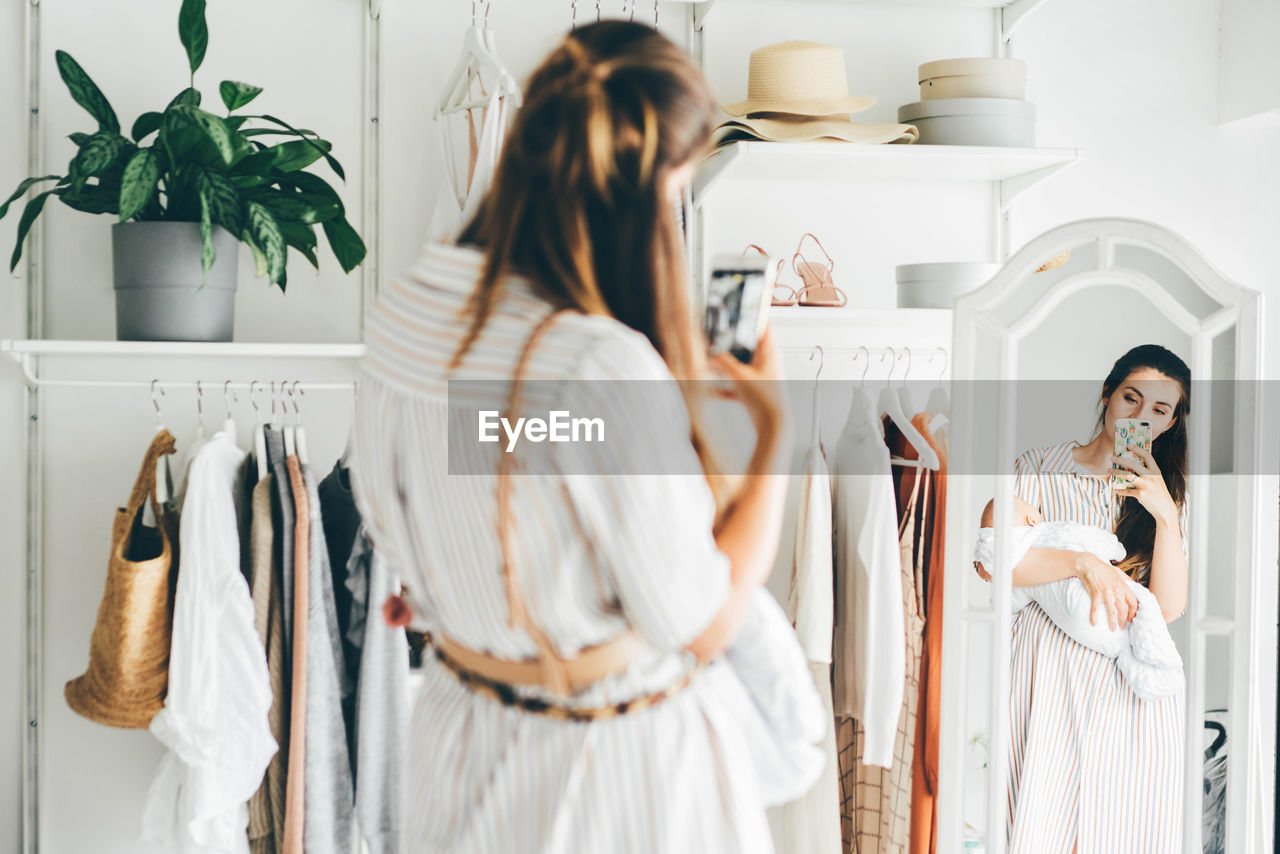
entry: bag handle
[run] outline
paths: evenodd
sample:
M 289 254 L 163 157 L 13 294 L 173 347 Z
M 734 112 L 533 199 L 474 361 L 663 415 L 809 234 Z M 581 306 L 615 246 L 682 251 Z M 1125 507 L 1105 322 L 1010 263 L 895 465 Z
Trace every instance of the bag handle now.
M 154 513 L 158 520 L 162 512 L 155 495 L 157 462 L 161 456 L 173 454 L 176 449 L 176 442 L 172 434 L 166 429 L 161 429 L 156 434 L 146 453 L 126 507 L 127 514 L 131 520 L 135 518 L 148 496 Z
M 556 653 L 550 639 L 532 622 L 523 594 L 518 569 L 511 557 L 510 529 L 511 525 L 511 471 L 514 464 L 513 454 L 499 450 L 500 455 L 497 473 L 497 524 L 504 582 L 509 613 L 508 622 L 512 628 L 522 628 L 529 634 L 538 649 L 538 656 L 546 674 L 548 687 L 555 693 L 564 696 L 571 692 L 565 661 Z M 576 309 L 559 309 L 551 312 L 538 323 L 526 342 L 517 362 L 504 417 L 517 416 L 522 402 L 522 389 L 525 371 L 531 359 L 536 343 L 558 317 L 568 313 L 581 313 Z

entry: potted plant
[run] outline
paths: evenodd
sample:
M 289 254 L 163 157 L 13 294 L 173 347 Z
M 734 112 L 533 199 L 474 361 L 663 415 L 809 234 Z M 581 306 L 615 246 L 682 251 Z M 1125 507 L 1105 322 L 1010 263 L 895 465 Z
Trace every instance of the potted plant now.
M 328 182 L 304 169 L 322 159 L 344 181 L 344 171 L 330 153 L 332 145 L 310 130 L 296 128 L 274 116 L 239 113 L 263 91 L 258 87 L 235 81 L 221 81 L 219 92 L 226 116 L 202 109 L 202 95 L 194 86 L 194 75 L 203 62 L 208 42 L 204 0 L 183 0 L 178 19 L 179 36 L 189 61 L 190 83 L 162 110 L 141 114 L 126 137 L 110 104 L 81 66 L 66 51 L 55 52 L 59 73 L 75 101 L 97 121 L 97 131 L 69 135 L 77 150 L 65 174 L 27 178 L 0 207 L 1 219 L 14 201 L 38 184 L 56 182 L 28 200 L 20 219 L 10 269 L 17 267 L 27 233 L 51 195 L 77 211 L 118 216 L 111 238 L 119 340 L 231 340 L 233 327 L 237 240 L 250 247 L 258 273 L 285 290 L 287 250 L 294 249 L 318 269 L 316 227 L 320 227 L 345 273 L 360 265 L 367 249 L 346 219 L 342 200 Z

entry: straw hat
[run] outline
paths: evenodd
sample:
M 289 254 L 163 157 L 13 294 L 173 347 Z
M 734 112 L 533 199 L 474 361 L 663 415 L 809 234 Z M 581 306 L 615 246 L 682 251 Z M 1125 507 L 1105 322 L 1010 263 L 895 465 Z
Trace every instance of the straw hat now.
M 918 138 L 918 128 L 909 124 L 873 124 L 853 123 L 845 115 L 822 116 L 814 118 L 778 115 L 770 115 L 736 119 L 724 123 L 715 129 L 712 136 L 713 144 L 717 147 L 741 140 L 760 140 L 774 142 L 791 142 L 831 140 L 853 143 L 914 143 Z
M 104 591 L 90 643 L 89 666 L 84 674 L 66 683 L 64 694 L 71 709 L 94 722 L 114 727 L 145 729 L 164 705 L 167 687 L 172 618 L 174 569 L 177 563 L 177 520 L 155 503 L 154 492 L 157 459 L 176 450 L 174 438 L 167 430 L 157 433 L 146 455 L 127 507 L 117 509 Z M 156 529 L 141 527 L 139 518 L 143 503 L 149 494 L 157 517 Z
M 849 95 L 843 50 L 838 47 L 806 41 L 789 41 L 756 49 L 750 54 L 747 99 L 721 107 L 731 116 L 743 116 L 763 112 L 810 116 L 826 116 L 834 114 L 847 114 L 866 110 L 877 101 L 874 97 Z

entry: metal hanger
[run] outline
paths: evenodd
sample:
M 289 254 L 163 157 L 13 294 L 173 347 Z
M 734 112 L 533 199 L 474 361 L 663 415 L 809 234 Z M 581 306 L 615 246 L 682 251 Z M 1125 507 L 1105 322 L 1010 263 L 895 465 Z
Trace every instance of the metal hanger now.
M 154 493 L 158 504 L 163 504 L 171 498 L 168 454 L 160 456 L 156 463 L 156 473 Z M 151 383 L 151 398 L 156 414 L 156 433 L 158 434 L 166 430 L 160 403 L 157 394 L 164 397 L 167 393 L 159 385 L 158 379 L 154 379 Z
M 306 445 L 305 431 L 301 421 L 299 399 L 304 393 L 304 389 L 300 388 L 300 381 L 295 380 L 290 391 L 290 396 L 295 412 L 295 421 L 294 438 L 297 455 L 301 464 L 307 465 L 308 461 Z
M 898 393 L 902 403 L 903 412 L 910 418 L 915 416 L 919 411 L 911 397 L 907 382 L 906 381 L 910 374 L 912 362 L 912 353 L 910 347 L 904 347 L 907 359 L 906 370 L 902 378 Z
M 255 417 L 255 424 L 253 432 L 253 444 L 259 481 L 264 480 L 269 472 L 263 417 L 257 401 L 254 397 L 255 386 L 261 385 L 260 381 L 254 380 L 250 382 L 248 395 Z
M 818 369 L 814 377 L 812 396 L 812 421 L 811 444 L 821 449 L 820 426 L 820 384 L 819 380 L 824 366 L 825 354 L 821 345 L 814 344 L 814 351 L 809 355 L 809 360 L 813 361 L 815 354 L 818 358 Z
M 893 347 L 885 348 L 894 358 L 890 368 L 890 375 L 880 393 L 877 408 L 879 417 L 887 414 L 918 454 L 918 461 L 891 458 L 891 463 L 895 465 L 927 468 L 935 471 L 940 468 L 940 461 L 936 453 L 912 423 L 903 410 L 900 396 L 891 385 L 893 369 L 897 359 L 897 352 Z

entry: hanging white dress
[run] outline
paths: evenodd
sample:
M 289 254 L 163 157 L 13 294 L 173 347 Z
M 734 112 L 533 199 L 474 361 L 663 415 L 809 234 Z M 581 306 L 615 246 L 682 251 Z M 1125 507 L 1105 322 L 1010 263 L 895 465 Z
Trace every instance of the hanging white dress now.
M 788 611 L 808 660 L 813 679 L 827 712 L 822 747 L 827 762 L 816 784 L 804 797 L 781 808 L 779 854 L 841 854 L 839 774 L 831 681 L 832 639 L 834 608 L 832 581 L 832 521 L 831 486 L 825 459 L 819 442 L 817 392 L 815 387 L 813 434 L 804 462 L 800 504 L 797 515 L 793 566 L 788 598 Z

